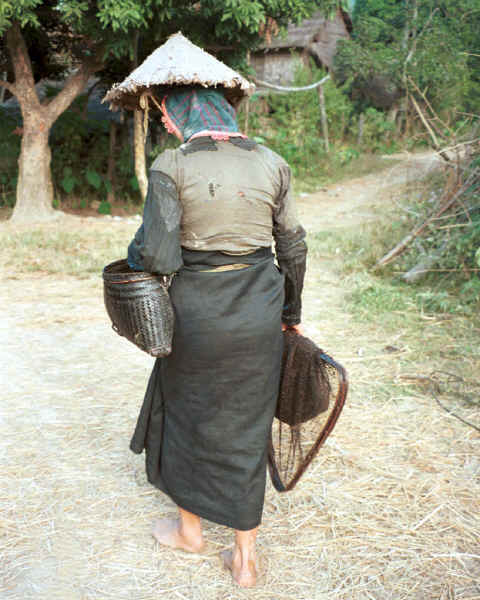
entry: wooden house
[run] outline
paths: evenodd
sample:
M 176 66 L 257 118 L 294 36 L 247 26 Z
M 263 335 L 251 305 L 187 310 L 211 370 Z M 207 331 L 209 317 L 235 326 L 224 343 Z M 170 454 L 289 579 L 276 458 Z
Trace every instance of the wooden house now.
M 296 69 L 301 61 L 307 65 L 311 57 L 318 66 L 330 70 L 336 50 L 337 42 L 342 39 L 349 38 L 352 30 L 352 25 L 349 14 L 339 8 L 334 16 L 327 19 L 321 11 L 315 12 L 312 17 L 303 21 L 297 25 L 292 24 L 288 27 L 286 36 L 278 35 L 270 39 L 251 55 L 251 64 L 255 71 L 257 78 L 274 84 L 285 85 L 292 83 Z

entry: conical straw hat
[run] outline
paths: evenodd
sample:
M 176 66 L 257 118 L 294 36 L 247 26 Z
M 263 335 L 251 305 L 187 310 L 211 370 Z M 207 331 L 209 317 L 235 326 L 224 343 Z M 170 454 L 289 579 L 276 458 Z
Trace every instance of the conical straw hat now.
M 243 98 L 253 93 L 255 86 L 239 74 L 191 42 L 179 32 L 170 37 L 167 42 L 158 48 L 120 84 L 115 84 L 106 95 L 102 102 L 110 102 L 110 108 L 115 111 L 119 108 L 135 109 L 140 108 L 139 98 L 151 86 L 161 86 L 160 90 L 156 88 L 157 93 L 162 93 L 162 87 L 166 90 L 174 86 L 197 85 L 205 87 L 220 87 L 229 101 L 234 105 L 238 104 Z

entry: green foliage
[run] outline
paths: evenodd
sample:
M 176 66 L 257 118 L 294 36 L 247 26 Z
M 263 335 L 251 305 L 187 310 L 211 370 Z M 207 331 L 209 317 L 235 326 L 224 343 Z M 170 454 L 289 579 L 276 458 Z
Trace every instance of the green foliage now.
M 106 83 L 122 80 L 131 70 L 133 57 L 139 63 L 172 33 L 181 30 L 196 43 L 208 47 L 217 46 L 231 48 L 219 56 L 228 63 L 241 64 L 245 62 L 246 52 L 260 44 L 263 38 L 259 31 L 274 20 L 281 29 L 291 20 L 298 21 L 308 16 L 317 8 L 322 7 L 329 12 L 337 5 L 335 0 L 239 0 L 192 2 L 188 0 L 0 0 L 0 37 L 4 35 L 14 23 L 19 23 L 31 60 L 34 79 L 69 74 L 72 69 L 88 63 L 91 69 L 103 56 L 103 67 L 95 67 Z M 65 147 L 54 153 L 53 167 L 55 180 L 61 184 L 56 188 L 69 195 L 77 190 L 86 178 L 87 185 L 100 194 L 108 188 L 92 172 L 99 174 L 105 171 L 96 159 L 105 153 L 102 147 L 90 147 L 89 141 L 96 135 L 85 135 L 85 126 L 75 127 L 73 112 L 69 112 L 70 124 L 66 119 L 57 129 L 70 127 L 71 136 L 61 136 L 66 141 Z M 88 160 L 88 172 L 80 174 L 72 163 L 82 163 L 78 158 L 87 149 L 91 150 Z M 5 54 L 5 38 L 0 45 L 0 70 L 12 71 Z M 65 167 L 70 167 L 73 171 L 64 173 Z M 99 135 L 98 139 L 104 142 L 105 136 Z
M 17 182 L 17 160 L 20 149 L 20 144 L 21 138 L 17 135 L 13 133 L 19 123 L 18 115 L 15 112 L 0 108 L 0 206 L 13 206 L 15 202 L 15 198 Z
M 363 125 L 362 146 L 372 152 L 378 152 L 384 154 L 389 154 L 398 150 L 398 146 L 394 138 L 395 134 L 395 122 L 389 121 L 385 112 L 376 109 L 372 107 L 368 107 L 363 113 Z M 353 120 L 351 132 L 354 137 L 358 138 L 359 132 L 359 117 Z
M 80 96 L 75 101 L 71 109 L 62 114 L 53 127 L 50 138 L 52 149 L 52 172 L 56 194 L 59 201 L 71 205 L 75 208 L 87 207 L 93 200 L 104 201 L 111 188 L 111 184 L 106 176 L 108 157 L 110 150 L 109 137 L 110 121 L 100 120 L 93 114 L 84 112 L 86 96 Z M 117 146 L 115 158 L 115 196 L 119 201 L 140 203 L 138 184 L 132 186 L 132 179 L 135 179 L 131 146 L 128 141 L 128 123 L 118 125 Z M 103 214 L 110 214 L 112 208 L 101 204 Z
M 100 204 L 98 208 L 98 213 L 101 214 L 111 214 L 111 204 L 107 201 L 103 200 Z
M 348 299 L 356 305 L 357 309 L 365 318 L 374 320 L 386 313 L 390 313 L 398 311 L 404 311 L 410 308 L 414 302 L 414 296 L 406 284 L 397 283 L 397 284 L 385 282 L 371 277 L 367 282 L 359 282 L 353 287 L 353 291 L 349 294 Z
M 433 269 L 439 269 L 429 274 L 426 279 L 434 288 L 461 295 L 463 305 L 480 306 L 480 281 L 477 261 L 478 251 L 480 247 L 480 171 L 476 165 L 478 158 L 461 174 L 461 180 L 466 181 L 469 176 L 472 183 L 459 196 L 458 202 L 452 211 L 443 216 L 441 223 L 433 222 L 419 244 L 403 257 L 401 268 L 410 269 L 424 254 L 431 255 L 439 254 Z M 435 182 L 424 194 L 422 200 L 415 205 L 415 211 L 421 216 L 431 213 L 431 202 L 444 190 L 445 182 Z M 409 219 L 409 227 L 413 226 L 413 219 Z
M 414 285 L 404 282 L 399 276 L 399 270 L 403 273 L 403 267 L 396 265 L 379 271 L 373 268 L 377 261 L 398 240 L 409 230 L 404 221 L 399 220 L 398 214 L 391 212 L 385 213 L 374 223 L 358 228 L 319 233 L 311 236 L 308 241 L 309 249 L 313 256 L 330 256 L 337 261 L 340 276 L 345 280 L 349 291 L 346 299 L 361 320 L 375 322 L 381 317 L 382 324 L 388 323 L 396 327 L 402 327 L 405 314 L 416 315 L 435 313 L 465 315 L 477 315 L 480 299 L 480 280 L 477 276 L 469 278 L 445 277 L 446 273 L 435 272 L 429 277 Z
M 330 151 L 327 155 L 321 127 L 319 100 L 317 89 L 287 94 L 270 94 L 266 96 L 254 96 L 250 102 L 249 117 L 249 134 L 260 143 L 264 143 L 282 156 L 289 163 L 296 178 L 306 180 L 316 179 L 316 187 L 327 179 L 340 177 L 347 172 L 347 166 L 360 159 L 362 151 L 387 153 L 397 150 L 394 127 L 383 112 L 372 108 L 367 109 L 364 114 L 363 135 L 361 147 L 358 143 L 359 116 L 355 114 L 355 105 L 330 79 L 324 85 L 324 93 L 329 133 Z M 299 64 L 293 85 L 299 87 L 321 79 L 326 74 L 312 64 L 308 68 Z M 245 115 L 243 113 L 240 120 L 243 128 Z
M 480 5 L 477 0 L 427 0 L 405 4 L 394 0 L 358 0 L 353 14 L 354 32 L 353 39 L 340 42 L 335 61 L 335 71 L 338 80 L 346 85 L 351 97 L 359 102 L 380 108 L 387 108 L 404 96 L 407 90 L 414 95 L 419 94 L 411 82 L 427 93 L 428 99 L 435 109 L 449 116 L 458 111 L 480 112 L 480 99 L 474 93 L 480 89 L 480 60 L 473 55 L 478 54 L 478 29 L 480 25 Z
M 53 149 L 52 156 L 52 171 L 54 182 L 59 182 L 61 187 L 55 186 L 57 193 L 63 192 L 66 196 L 79 193 L 84 194 L 88 189 L 93 198 L 96 192 L 101 192 L 102 179 L 99 173 L 105 172 L 108 153 L 108 123 L 81 115 L 86 97 L 79 97 L 72 108 L 61 115 L 51 131 L 50 142 Z
M 223 3 L 216 0 L 204 0 L 200 3 L 187 0 L 39 0 L 0 0 L 0 35 L 16 20 L 24 27 L 40 28 L 53 21 L 67 27 L 65 41 L 73 34 L 85 36 L 90 42 L 81 50 L 85 57 L 93 47 L 102 44 L 108 55 L 133 57 L 132 38 L 136 32 L 140 37 L 140 60 L 147 55 L 170 34 L 181 30 L 195 42 L 205 45 L 230 45 L 235 48 L 234 55 L 241 55 L 261 42 L 259 31 L 269 18 L 275 20 L 280 27 L 286 27 L 289 21 L 299 22 L 318 8 L 323 8 L 327 14 L 334 11 L 337 5 L 337 0 L 227 0 Z M 126 71 L 131 65 L 124 65 Z
M 429 215 L 445 185 L 443 177 L 435 176 L 415 191 L 408 206 L 403 198 L 404 210 L 400 212 L 397 205 L 385 211 L 376 222 L 350 232 L 313 240 L 320 252 L 332 252 L 341 247 L 343 275 L 350 276 L 368 269 L 372 274 L 365 285 L 357 283 L 353 286 L 352 301 L 367 314 L 370 309 L 373 314 L 391 309 L 395 303 L 400 311 L 405 301 L 412 302 L 423 312 L 445 312 L 459 314 L 475 314 L 480 306 L 480 264 L 480 180 L 464 193 L 454 211 L 444 216 L 440 222 L 433 222 L 428 231 L 413 244 L 392 264 L 380 270 L 375 269 L 376 262 Z M 418 284 L 408 284 L 401 279 L 402 275 L 428 256 L 438 256 L 424 278 Z
M 64 167 L 63 172 L 64 176 L 60 183 L 64 191 L 69 194 L 73 191 L 78 182 L 77 178 L 73 174 L 71 167 L 67 166 L 68 167 Z
M 86 178 L 88 182 L 94 189 L 98 191 L 100 188 L 102 184 L 102 179 L 99 174 L 95 171 L 90 169 L 87 169 L 86 174 Z
M 348 147 L 345 147 L 338 150 L 336 154 L 341 165 L 345 165 L 349 164 L 353 160 L 357 159 L 361 156 L 357 149 Z
M 64 112 L 53 126 L 50 137 L 50 144 L 52 148 L 52 173 L 55 192 L 55 207 L 80 209 L 89 207 L 93 201 L 100 202 L 100 214 L 111 214 L 113 208 L 106 202 L 107 194 L 112 191 L 110 182 L 107 178 L 107 170 L 110 148 L 110 120 L 100 120 L 96 112 L 85 112 L 86 96 L 82 95 L 76 99 L 70 109 Z M 14 206 L 17 177 L 17 163 L 20 147 L 20 137 L 11 132 L 21 124 L 18 113 L 0 109 L 0 206 Z M 117 124 L 117 138 L 114 173 L 115 181 L 115 198 L 118 204 L 127 204 L 131 210 L 138 210 L 141 200 L 138 183 L 134 173 L 133 156 L 129 135 L 132 125 L 128 118 L 124 124 Z M 166 145 L 156 145 L 148 158 L 148 164 L 164 149 Z M 172 136 L 168 136 L 166 146 L 171 147 L 176 144 Z
M 134 174 L 129 180 L 129 184 L 131 188 L 134 192 L 139 192 L 140 189 L 138 181 L 136 176 Z
M 446 314 L 473 315 L 477 313 L 480 286 L 478 281 L 473 282 L 472 293 L 467 295 L 462 290 L 461 294 L 454 290 L 448 290 L 433 286 L 424 283 L 413 286 L 400 281 L 377 277 L 357 277 L 353 276 L 349 279 L 352 291 L 347 295 L 347 300 L 354 305 L 356 314 L 363 320 L 375 321 L 379 318 L 392 320 L 399 319 L 398 327 L 402 324 L 403 315 L 410 311 L 419 314 L 430 314 L 435 313 Z
M 44 0 L 0 0 L 0 34 L 11 25 L 13 21 L 18 21 L 22 27 L 29 25 L 38 26 L 39 22 L 35 10 L 38 6 L 42 4 Z
M 313 170 L 326 158 L 325 147 L 321 132 L 319 102 L 316 90 L 287 94 L 271 94 L 262 97 L 254 96 L 250 103 L 249 121 L 250 135 L 257 138 L 284 157 L 297 177 L 307 176 Z M 348 99 L 337 90 L 330 80 L 325 86 L 326 108 L 332 135 L 332 143 L 340 142 L 346 129 L 351 108 Z M 294 86 L 301 86 L 321 78 L 326 74 L 315 67 L 306 68 L 299 65 L 296 71 Z

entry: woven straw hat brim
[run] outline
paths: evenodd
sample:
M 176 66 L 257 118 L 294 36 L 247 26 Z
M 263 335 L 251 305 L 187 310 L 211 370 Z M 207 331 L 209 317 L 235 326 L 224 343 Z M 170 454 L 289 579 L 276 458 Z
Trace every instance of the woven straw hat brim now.
M 105 96 L 102 102 L 109 102 L 112 110 L 120 108 L 133 109 L 140 108 L 139 100 L 141 95 L 148 90 L 160 94 L 175 87 L 196 85 L 204 87 L 221 88 L 229 101 L 235 106 L 245 97 L 250 95 L 255 91 L 255 86 L 235 71 L 191 42 L 179 32 L 171 36 L 166 43 L 158 48 L 120 84 L 115 84 Z

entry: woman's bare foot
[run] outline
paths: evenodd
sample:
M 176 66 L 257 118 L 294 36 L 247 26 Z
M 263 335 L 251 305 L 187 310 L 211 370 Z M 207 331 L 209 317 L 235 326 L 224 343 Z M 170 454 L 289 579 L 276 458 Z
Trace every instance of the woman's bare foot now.
M 163 519 L 155 522 L 152 532 L 153 537 L 161 544 L 173 548 L 181 549 L 188 552 L 196 553 L 200 553 L 203 549 L 205 545 L 202 534 L 195 531 L 186 531 L 181 519 Z
M 231 571 L 233 579 L 236 581 L 239 586 L 247 588 L 253 587 L 256 585 L 257 573 L 256 562 L 254 553 L 246 562 L 242 562 L 242 557 L 238 548 L 234 548 L 234 550 L 226 550 L 221 553 L 224 567 Z

